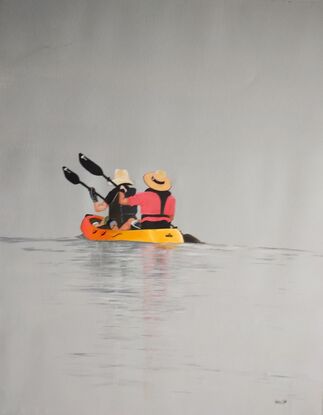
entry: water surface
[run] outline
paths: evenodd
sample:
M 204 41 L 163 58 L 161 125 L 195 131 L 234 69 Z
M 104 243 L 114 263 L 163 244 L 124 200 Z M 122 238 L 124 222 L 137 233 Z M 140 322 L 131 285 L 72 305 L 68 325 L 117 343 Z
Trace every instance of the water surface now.
M 314 415 L 322 413 L 323 289 L 322 275 L 323 255 L 317 252 L 218 245 L 186 245 L 173 247 L 147 244 L 90 242 L 80 238 L 44 239 L 4 238 L 0 239 L 0 253 L 2 268 L 0 280 L 0 415 L 86 415 L 93 414 L 130 415 L 201 414 L 244 415 L 299 414 Z

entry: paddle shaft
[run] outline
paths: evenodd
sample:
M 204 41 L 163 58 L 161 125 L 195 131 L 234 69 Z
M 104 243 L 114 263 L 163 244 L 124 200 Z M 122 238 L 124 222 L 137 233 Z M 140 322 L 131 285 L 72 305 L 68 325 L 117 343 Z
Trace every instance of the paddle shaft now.
M 109 177 L 108 177 L 103 173 L 102 175 L 105 179 L 116 187 L 118 187 L 118 185 Z
M 91 189 L 90 187 L 83 182 L 81 181 L 79 181 L 79 185 L 80 184 L 89 190 Z M 97 192 L 95 190 L 95 194 L 99 197 L 104 201 L 105 201 L 105 198 Z

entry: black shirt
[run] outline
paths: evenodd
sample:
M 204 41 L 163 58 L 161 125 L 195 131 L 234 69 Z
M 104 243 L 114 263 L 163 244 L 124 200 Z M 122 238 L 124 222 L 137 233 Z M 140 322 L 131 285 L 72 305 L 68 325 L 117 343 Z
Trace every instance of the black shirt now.
M 133 189 L 132 190 L 129 195 L 130 196 L 136 193 L 136 189 L 126 184 L 122 184 L 122 185 L 120 185 L 111 190 L 105 198 L 105 202 L 109 205 L 110 205 L 117 195 L 119 193 L 120 189 L 121 186 L 125 187 L 127 190 L 127 191 L 131 189 Z
M 105 198 L 105 202 L 109 205 L 110 205 L 118 193 L 119 191 L 119 187 L 120 186 L 116 187 L 108 193 L 108 194 Z

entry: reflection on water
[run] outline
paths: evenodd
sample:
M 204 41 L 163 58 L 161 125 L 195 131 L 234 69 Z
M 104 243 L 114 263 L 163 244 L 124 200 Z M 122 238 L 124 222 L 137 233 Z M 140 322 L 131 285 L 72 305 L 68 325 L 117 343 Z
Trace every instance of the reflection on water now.
M 149 244 L 89 242 L 80 238 L 44 239 L 0 238 L 2 272 L 0 282 L 0 415 L 17 414 L 114 414 L 229 414 L 321 414 L 322 376 L 322 300 L 323 284 L 321 276 L 323 257 L 320 253 L 291 250 L 210 245 L 161 246 Z

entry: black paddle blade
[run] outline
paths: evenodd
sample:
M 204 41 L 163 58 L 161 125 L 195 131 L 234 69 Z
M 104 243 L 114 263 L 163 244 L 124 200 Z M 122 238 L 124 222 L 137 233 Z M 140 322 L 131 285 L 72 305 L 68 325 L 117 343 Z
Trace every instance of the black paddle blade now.
M 80 183 L 80 180 L 78 175 L 77 174 L 73 172 L 69 169 L 67 167 L 63 166 L 62 168 L 65 178 L 72 183 L 75 184 L 75 185 Z
M 79 153 L 79 160 L 82 166 L 87 170 L 94 175 L 99 176 L 103 176 L 104 174 L 100 166 L 99 166 L 91 160 L 81 153 Z

